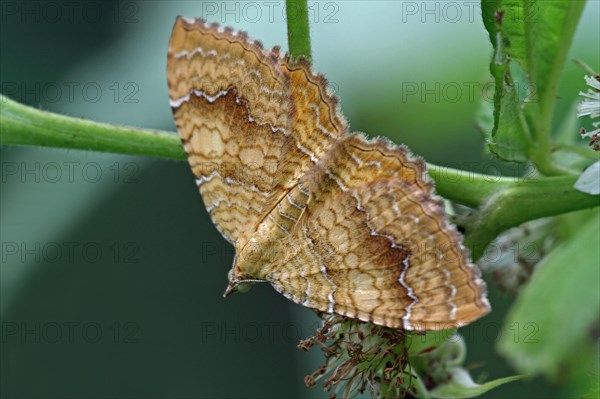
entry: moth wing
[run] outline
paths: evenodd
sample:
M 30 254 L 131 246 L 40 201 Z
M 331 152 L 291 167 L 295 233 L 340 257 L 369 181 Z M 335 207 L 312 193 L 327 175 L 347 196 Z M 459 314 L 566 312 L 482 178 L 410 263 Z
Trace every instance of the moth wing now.
M 441 200 L 435 197 L 432 184 L 427 180 L 424 163 L 403 148 L 380 139 L 369 141 L 356 134 L 340 142 L 321 166 L 319 178 L 304 184 L 311 188 L 311 197 L 304 213 L 292 235 L 290 246 L 293 250 L 281 265 L 265 272 L 276 289 L 295 302 L 323 311 L 335 313 L 390 327 L 418 330 L 446 329 L 468 323 L 486 314 L 489 310 L 484 284 L 462 245 L 460 233 L 448 221 Z

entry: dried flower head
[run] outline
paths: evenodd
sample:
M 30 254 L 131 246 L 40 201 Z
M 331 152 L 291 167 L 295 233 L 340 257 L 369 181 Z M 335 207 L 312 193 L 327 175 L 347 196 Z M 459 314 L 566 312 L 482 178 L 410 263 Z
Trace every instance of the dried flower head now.
M 404 331 L 380 326 L 341 316 L 322 313 L 323 325 L 314 335 L 299 343 L 299 348 L 307 351 L 313 346 L 320 346 L 325 355 L 326 362 L 323 366 L 304 379 L 308 387 L 315 386 L 318 379 L 325 378 L 323 385 L 325 390 L 330 392 L 330 398 L 350 398 L 367 391 L 375 398 L 403 398 L 411 389 L 411 381 L 413 377 L 410 372 Z
M 466 346 L 464 340 L 454 329 L 433 331 L 426 333 L 383 327 L 337 315 L 321 313 L 323 324 L 312 337 L 300 342 L 299 347 L 306 351 L 315 346 L 320 347 L 325 355 L 325 364 L 304 379 L 308 387 L 315 387 L 318 380 L 322 378 L 324 389 L 330 393 L 329 398 L 346 399 L 368 392 L 372 398 L 390 399 L 408 397 L 421 398 L 476 397 L 503 383 L 511 381 L 520 377 L 510 377 L 486 383 L 482 385 L 475 383 L 464 366 L 466 355 Z

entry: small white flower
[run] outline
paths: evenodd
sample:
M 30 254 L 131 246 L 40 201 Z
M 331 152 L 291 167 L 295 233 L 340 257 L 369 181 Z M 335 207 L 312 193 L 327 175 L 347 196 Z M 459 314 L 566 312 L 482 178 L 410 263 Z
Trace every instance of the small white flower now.
M 589 116 L 592 119 L 600 118 L 600 76 L 597 75 L 592 77 L 588 76 L 585 76 L 586 84 L 592 88 L 585 92 L 578 92 L 585 99 L 579 105 L 577 111 L 577 117 Z M 591 131 L 586 131 L 582 129 L 582 137 L 592 138 L 591 146 L 592 145 L 598 142 L 598 136 L 600 136 L 600 121 L 591 123 L 595 129 Z M 594 146 L 595 150 L 596 146 Z

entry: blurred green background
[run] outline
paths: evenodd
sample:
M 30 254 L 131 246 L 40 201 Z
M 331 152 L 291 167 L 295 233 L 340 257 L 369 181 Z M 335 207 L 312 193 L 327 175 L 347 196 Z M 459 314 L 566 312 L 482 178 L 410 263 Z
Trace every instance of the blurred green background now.
M 325 398 L 320 388 L 306 389 L 302 378 L 320 365 L 323 356 L 317 349 L 307 355 L 295 348 L 298 341 L 311 334 L 319 321 L 310 310 L 292 304 L 267 285 L 257 285 L 249 294 L 221 298 L 234 252 L 219 235 L 206 214 L 187 163 L 107 154 L 40 148 L 1 147 L 0 232 L 1 236 L 0 305 L 2 332 L 0 355 L 0 393 L 3 398 Z M 309 1 L 315 67 L 329 78 L 353 129 L 403 142 L 431 162 L 473 171 L 517 173 L 523 169 L 501 164 L 483 155 L 483 139 L 474 122 L 482 100 L 491 101 L 488 68 L 490 49 L 477 2 Z M 287 43 L 282 2 L 186 1 L 1 1 L 0 92 L 35 107 L 94 120 L 174 131 L 166 85 L 166 51 L 171 28 L 176 15 L 196 16 L 242 29 L 269 46 Z M 515 374 L 493 349 L 511 297 L 489 283 L 493 314 L 462 330 L 468 345 L 468 362 L 474 376 L 487 379 Z M 599 1 L 589 1 L 570 54 L 597 69 L 600 63 Z M 554 386 L 539 378 L 506 385 L 487 394 L 486 398 L 526 398 L 571 397 L 568 384 Z M 584 84 L 582 71 L 570 61 L 565 68 L 558 104 L 561 115 L 567 115 Z

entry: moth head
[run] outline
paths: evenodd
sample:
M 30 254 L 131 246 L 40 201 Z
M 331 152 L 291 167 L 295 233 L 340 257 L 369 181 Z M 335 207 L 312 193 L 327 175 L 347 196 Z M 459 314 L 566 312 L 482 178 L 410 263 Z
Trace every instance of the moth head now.
M 235 272 L 233 267 L 228 273 L 228 278 L 229 282 L 223 296 L 226 297 L 236 292 L 244 293 L 249 291 L 254 283 L 258 280 L 248 280 L 240 278 Z

